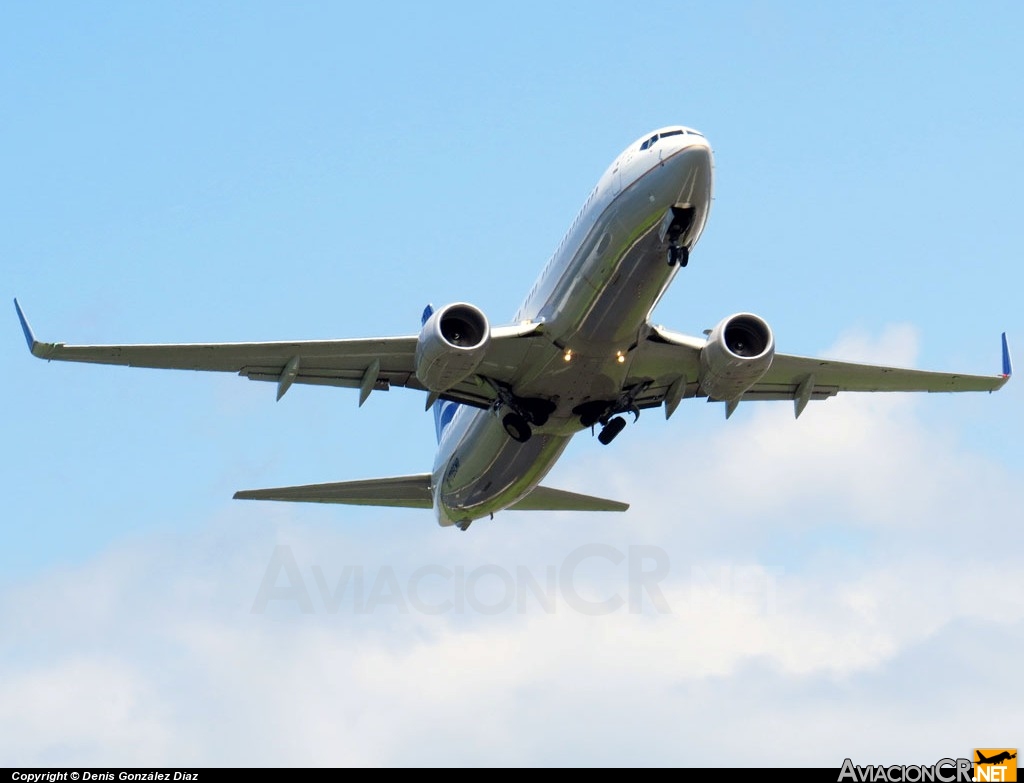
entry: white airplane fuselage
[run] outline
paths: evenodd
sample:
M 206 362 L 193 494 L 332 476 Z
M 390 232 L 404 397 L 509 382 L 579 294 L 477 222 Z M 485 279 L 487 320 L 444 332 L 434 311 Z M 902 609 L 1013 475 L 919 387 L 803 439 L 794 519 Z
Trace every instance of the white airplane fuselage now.
M 543 335 L 517 372 L 513 390 L 517 396 L 551 400 L 557 407 L 544 424 L 535 427 L 526 443 L 510 438 L 496 412 L 458 405 L 450 422 L 442 429 L 432 474 L 434 509 L 440 525 L 464 524 L 506 508 L 533 491 L 563 452 L 572 436 L 585 427 L 576 408 L 589 402 L 617 398 L 629 373 L 633 349 L 644 339 L 650 314 L 681 267 L 667 263 L 663 221 L 675 204 L 692 207 L 692 219 L 682 240 L 691 249 L 705 227 L 713 194 L 713 156 L 707 140 L 695 131 L 674 125 L 646 135 L 628 147 L 603 174 L 516 315 L 514 322 L 543 323 Z

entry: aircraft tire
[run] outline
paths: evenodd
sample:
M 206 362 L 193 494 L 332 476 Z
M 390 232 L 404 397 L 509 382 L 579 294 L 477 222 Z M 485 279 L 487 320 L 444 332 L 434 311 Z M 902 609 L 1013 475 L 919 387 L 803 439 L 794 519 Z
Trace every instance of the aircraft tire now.
M 509 413 L 502 420 L 503 427 L 506 433 L 514 440 L 521 443 L 524 443 L 529 440 L 532 434 L 530 427 L 524 418 L 514 413 Z
M 604 445 L 610 444 L 619 433 L 623 430 L 626 425 L 625 419 L 620 416 L 616 416 L 611 419 L 602 429 L 598 436 L 598 440 Z

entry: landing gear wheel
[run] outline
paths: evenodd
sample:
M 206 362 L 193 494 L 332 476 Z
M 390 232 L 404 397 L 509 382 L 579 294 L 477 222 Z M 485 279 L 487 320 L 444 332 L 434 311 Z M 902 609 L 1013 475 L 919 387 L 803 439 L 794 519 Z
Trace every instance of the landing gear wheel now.
M 503 427 L 506 433 L 514 440 L 521 443 L 524 443 L 529 440 L 532 434 L 530 427 L 525 419 L 517 414 L 513 413 L 509 413 L 502 420 Z
M 626 425 L 625 419 L 620 416 L 616 416 L 608 421 L 608 422 L 602 429 L 598 436 L 598 441 L 604 445 L 610 444 L 619 433 L 623 430 Z
M 668 251 L 668 265 L 673 267 L 676 263 L 681 267 L 687 267 L 689 259 L 689 248 L 685 246 L 670 245 Z

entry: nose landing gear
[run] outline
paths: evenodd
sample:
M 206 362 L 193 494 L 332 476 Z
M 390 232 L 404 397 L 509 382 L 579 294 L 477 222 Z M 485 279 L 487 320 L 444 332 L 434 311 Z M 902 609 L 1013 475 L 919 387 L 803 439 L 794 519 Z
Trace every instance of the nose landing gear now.
M 667 262 L 670 267 L 679 264 L 680 267 L 687 267 L 689 260 L 689 248 L 685 246 L 681 246 L 677 244 L 671 244 L 668 249 L 668 253 Z
M 695 207 L 690 204 L 675 204 L 667 211 L 663 220 L 660 232 L 661 240 L 668 243 L 668 251 L 667 262 L 670 267 L 677 264 L 681 267 L 686 267 L 689 260 L 689 247 L 685 244 L 681 244 L 680 240 L 693 224 L 696 213 Z

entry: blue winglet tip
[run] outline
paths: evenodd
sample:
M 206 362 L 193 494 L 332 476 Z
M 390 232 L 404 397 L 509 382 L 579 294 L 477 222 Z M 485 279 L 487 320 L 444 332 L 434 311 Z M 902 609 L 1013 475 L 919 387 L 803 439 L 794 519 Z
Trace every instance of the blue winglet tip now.
M 1004 377 L 1009 378 L 1012 374 L 1012 366 L 1006 333 L 1002 332 L 1002 373 Z
M 17 313 L 29 350 L 32 351 L 37 343 L 31 328 L 23 311 L 16 297 L 14 303 Z

